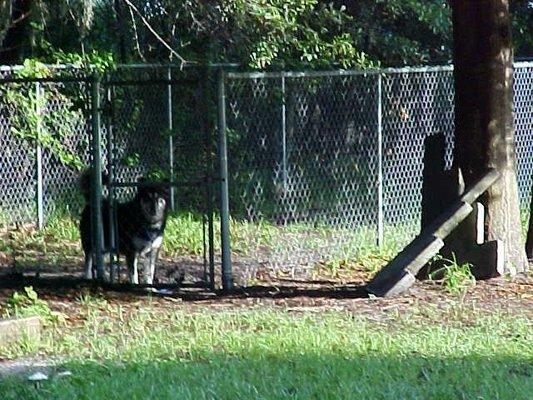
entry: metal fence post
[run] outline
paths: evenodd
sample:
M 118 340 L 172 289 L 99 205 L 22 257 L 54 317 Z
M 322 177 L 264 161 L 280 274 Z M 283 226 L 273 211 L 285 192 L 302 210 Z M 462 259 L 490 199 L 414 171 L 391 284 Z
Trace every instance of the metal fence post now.
M 202 116 L 203 122 L 202 126 L 204 131 L 205 147 L 206 182 L 205 180 L 206 190 L 206 205 L 207 223 L 208 243 L 209 285 L 212 290 L 215 290 L 215 265 L 214 242 L 214 223 L 213 200 L 213 152 L 212 154 L 214 124 L 211 103 L 212 87 L 210 86 L 211 76 L 209 68 L 205 67 L 202 71 L 200 87 L 201 87 L 200 112 Z M 203 277 L 207 282 L 207 276 Z
M 41 86 L 39 82 L 36 82 L 35 87 L 35 102 L 36 124 L 36 192 L 37 214 L 37 223 L 38 229 L 43 229 L 44 225 L 44 201 L 43 182 L 42 159 L 41 134 L 41 116 L 42 112 L 40 103 L 42 100 Z
M 174 170 L 173 139 L 173 135 L 172 131 L 173 127 L 172 94 L 172 86 L 171 82 L 172 78 L 172 71 L 170 65 L 167 69 L 167 77 L 168 81 L 167 86 L 167 126 L 169 133 L 168 137 L 169 157 L 169 167 L 170 181 L 174 181 Z M 175 187 L 171 185 L 170 190 L 170 206 L 173 211 L 175 210 Z
M 281 120 L 282 126 L 281 125 L 282 131 L 282 158 L 283 180 L 283 187 L 284 191 L 287 191 L 287 156 L 286 139 L 287 141 L 286 134 L 286 92 L 285 77 L 283 74 L 281 77 L 282 110 Z
M 382 120 L 382 75 L 380 72 L 377 76 L 377 127 L 378 145 L 377 186 L 377 208 L 378 206 L 377 214 L 378 218 L 377 225 L 377 246 L 382 249 L 384 237 L 384 221 L 383 198 L 383 143 Z
M 94 254 L 94 261 L 97 272 L 97 278 L 104 281 L 103 244 L 103 233 L 102 208 L 102 180 L 101 145 L 100 116 L 100 77 L 96 74 L 91 81 L 91 93 L 92 133 L 92 172 L 91 209 L 91 215 L 92 239 Z
M 222 285 L 224 290 L 228 290 L 233 288 L 233 283 L 231 259 L 231 254 L 229 218 L 229 199 L 228 178 L 227 133 L 225 101 L 225 83 L 226 75 L 222 68 L 219 73 L 218 86 L 218 124 L 219 146 L 220 178 L 220 207 L 221 229 Z
M 118 231 L 115 224 L 116 217 L 115 212 L 115 204 L 116 190 L 114 186 L 115 180 L 115 173 L 113 137 L 113 118 L 114 116 L 112 86 L 107 83 L 106 92 L 107 109 L 108 111 L 106 117 L 107 122 L 106 126 L 107 140 L 107 158 L 108 180 L 108 206 L 109 204 L 108 220 L 103 222 L 108 224 L 109 239 L 110 255 L 109 253 L 110 275 L 110 279 L 111 283 L 118 282 L 120 273 L 118 263 L 116 263 L 117 249 L 117 237 Z

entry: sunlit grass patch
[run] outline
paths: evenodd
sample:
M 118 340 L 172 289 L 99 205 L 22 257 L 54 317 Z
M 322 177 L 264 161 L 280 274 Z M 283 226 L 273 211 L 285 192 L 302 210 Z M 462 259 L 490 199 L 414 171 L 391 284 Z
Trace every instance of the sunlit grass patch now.
M 41 343 L 10 349 L 10 356 L 34 353 L 65 358 L 64 368 L 73 372 L 71 377 L 50 380 L 37 389 L 27 382 L 12 378 L 0 383 L 0 391 L 5 399 L 52 398 L 56 399 L 95 398 L 140 399 L 144 398 L 179 399 L 215 398 L 220 399 L 339 398 L 352 399 L 355 395 L 370 399 L 427 398 L 477 398 L 526 399 L 533 389 L 533 358 L 531 322 L 524 317 L 510 317 L 497 312 L 490 316 L 473 314 L 467 309 L 446 315 L 446 326 L 439 312 L 398 316 L 392 321 L 379 323 L 342 312 L 300 313 L 269 309 L 218 312 L 208 311 L 192 313 L 182 309 L 148 306 L 132 312 L 97 299 L 80 299 L 84 321 L 82 325 L 65 325 L 60 329 L 48 329 Z

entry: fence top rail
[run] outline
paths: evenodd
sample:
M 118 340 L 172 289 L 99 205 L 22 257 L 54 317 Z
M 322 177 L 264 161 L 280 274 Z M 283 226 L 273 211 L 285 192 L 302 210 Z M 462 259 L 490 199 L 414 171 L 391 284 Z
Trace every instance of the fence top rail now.
M 446 72 L 453 71 L 453 65 L 389 68 L 362 70 L 351 70 L 337 69 L 317 71 L 258 71 L 236 72 L 238 71 L 230 71 L 241 66 L 236 63 L 213 63 L 206 66 L 210 68 L 225 70 L 226 77 L 230 79 L 242 79 L 249 78 L 253 79 L 266 78 L 306 78 L 336 76 L 355 76 L 357 75 L 366 76 L 382 74 L 423 73 L 428 72 Z M 154 63 L 138 64 L 117 64 L 117 70 L 138 69 L 177 69 L 181 70 L 196 67 L 201 67 L 201 64 L 193 63 L 192 62 L 181 64 L 164 63 L 158 64 Z M 92 75 L 91 67 L 82 66 L 71 64 L 46 64 L 46 66 L 52 70 L 86 70 Z M 15 72 L 23 69 L 24 65 L 0 65 L 0 72 Z M 533 61 L 517 61 L 513 63 L 515 69 L 528 68 L 533 68 Z
M 295 71 L 251 72 L 227 72 L 226 75 L 229 79 L 238 79 L 249 78 L 253 79 L 266 78 L 311 78 L 318 77 L 341 76 L 368 76 L 391 73 L 401 73 L 428 72 L 453 71 L 453 66 L 437 66 L 435 67 L 416 67 L 394 68 L 359 70 L 343 70 L 305 71 L 293 72 Z
M 16 78 L 4 78 L 0 77 L 0 84 L 15 83 L 22 83 L 20 84 L 29 83 L 58 83 L 81 82 L 93 82 L 96 78 L 92 75 L 88 75 L 80 77 L 44 77 L 40 78 L 36 77 Z
M 323 77 L 346 76 L 370 76 L 384 74 L 424 73 L 431 72 L 448 72 L 453 71 L 453 65 L 447 65 L 443 66 L 411 67 L 360 70 L 341 70 L 305 71 L 297 72 L 293 71 L 251 72 L 226 72 L 227 79 L 250 79 L 273 78 L 306 78 Z M 514 62 L 514 69 L 525 68 L 529 68 L 533 67 L 533 62 L 528 61 L 524 62 Z
M 197 67 L 201 67 L 204 65 L 197 63 L 190 62 L 181 64 L 171 63 L 152 63 L 116 64 L 117 69 L 169 69 L 167 68 L 176 69 L 184 69 Z M 90 70 L 90 66 L 84 66 L 73 64 L 43 64 L 48 68 L 52 70 L 82 70 L 86 69 Z M 237 68 L 241 66 L 239 63 L 211 63 L 206 65 L 207 67 L 216 69 L 225 68 Z M 0 65 L 0 72 L 12 72 L 19 71 L 25 68 L 23 65 Z
M 515 69 L 520 68 L 532 68 L 533 66 L 533 61 L 515 61 L 513 64 Z

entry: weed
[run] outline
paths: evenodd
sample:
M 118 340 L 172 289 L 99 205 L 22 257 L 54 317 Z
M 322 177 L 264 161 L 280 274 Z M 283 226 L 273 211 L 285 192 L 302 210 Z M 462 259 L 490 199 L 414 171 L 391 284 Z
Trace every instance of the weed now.
M 14 292 L 2 311 L 3 317 L 18 317 L 37 316 L 41 317 L 44 323 L 50 325 L 55 325 L 60 322 L 64 322 L 66 316 L 60 313 L 51 310 L 46 301 L 41 300 L 31 286 L 29 286 L 24 288 L 24 292 L 20 293 L 16 291 Z
M 455 254 L 453 254 L 451 259 L 445 259 L 439 256 L 436 257 L 436 261 L 438 260 L 442 262 L 442 267 L 434 271 L 430 275 L 430 279 L 434 279 L 442 277 L 442 284 L 446 291 L 452 294 L 460 294 L 465 292 L 470 288 L 475 285 L 476 281 L 471 272 L 472 265 L 468 263 L 459 264 L 456 259 Z

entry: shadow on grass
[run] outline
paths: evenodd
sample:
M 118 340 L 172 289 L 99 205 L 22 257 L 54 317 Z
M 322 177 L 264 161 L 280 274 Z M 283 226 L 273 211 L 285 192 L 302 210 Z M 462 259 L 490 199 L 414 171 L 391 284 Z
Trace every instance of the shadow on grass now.
M 321 284 L 301 282 L 297 285 L 258 285 L 238 288 L 228 291 L 212 291 L 199 284 L 163 284 L 150 286 L 160 291 L 150 291 L 146 285 L 136 285 L 101 283 L 78 278 L 52 277 L 41 278 L 32 276 L 25 276 L 19 273 L 0 276 L 0 289 L 14 289 L 19 290 L 26 286 L 31 286 L 42 294 L 46 294 L 61 297 L 68 297 L 75 293 L 86 291 L 93 292 L 106 291 L 129 294 L 139 296 L 163 296 L 180 298 L 185 301 L 201 301 L 228 298 L 291 298 L 301 296 L 319 298 L 367 298 L 368 294 L 363 285 L 343 285 Z
M 215 353 L 196 354 L 187 358 L 154 362 L 71 362 L 62 367 L 72 372 L 72 376 L 45 381 L 38 387 L 20 378 L 10 378 L 0 384 L 0 393 L 2 399 L 165 399 L 421 399 L 528 399 L 533 391 L 533 365 L 530 360 L 510 357 L 504 358 L 499 357 L 431 358 L 414 354 L 403 356 L 381 354 L 359 355 L 339 349 L 338 354 L 296 354 L 289 352 L 280 356 L 268 352 L 234 355 Z

